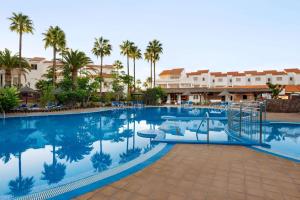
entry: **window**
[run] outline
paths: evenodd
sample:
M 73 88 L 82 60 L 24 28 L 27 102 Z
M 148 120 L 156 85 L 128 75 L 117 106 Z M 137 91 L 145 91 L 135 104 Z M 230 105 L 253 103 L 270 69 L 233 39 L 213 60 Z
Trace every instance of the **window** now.
M 271 78 L 266 79 L 269 81 L 267 82 L 271 82 Z
M 37 64 L 31 64 L 31 70 L 37 70 Z
M 193 77 L 193 80 L 196 81 L 198 80 L 198 77 Z
M 243 100 L 247 100 L 247 95 L 243 95 Z
M 202 81 L 205 81 L 205 78 L 203 76 Z
M 214 84 L 215 80 L 215 79 L 213 79 L 212 81 Z
M 249 81 L 247 82 L 251 82 L 251 79 L 250 78 L 246 79 Z
M 260 77 L 256 77 L 255 80 L 256 81 L 261 81 L 261 78 Z
M 195 100 L 199 99 L 198 98 L 198 95 L 194 95 L 193 98 Z
M 230 79 L 229 82 L 232 83 L 232 79 Z
M 282 81 L 282 77 L 276 77 L 277 82 L 278 81 Z
M 223 78 L 219 78 L 218 81 L 219 82 L 223 82 Z
M 241 82 L 241 78 L 236 78 L 236 82 Z
M 292 81 L 293 81 L 293 77 L 290 77 L 289 80 Z

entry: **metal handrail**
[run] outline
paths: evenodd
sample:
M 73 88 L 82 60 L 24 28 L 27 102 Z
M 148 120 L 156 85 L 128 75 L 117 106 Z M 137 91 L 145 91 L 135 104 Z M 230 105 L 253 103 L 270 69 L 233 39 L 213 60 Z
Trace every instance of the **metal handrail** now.
M 207 112 L 205 113 L 206 117 L 207 118 L 203 118 L 200 123 L 196 132 L 197 135 L 199 131 L 202 124 L 205 120 L 207 120 L 209 124 L 209 113 Z M 207 131 L 209 131 L 209 125 L 207 128 Z

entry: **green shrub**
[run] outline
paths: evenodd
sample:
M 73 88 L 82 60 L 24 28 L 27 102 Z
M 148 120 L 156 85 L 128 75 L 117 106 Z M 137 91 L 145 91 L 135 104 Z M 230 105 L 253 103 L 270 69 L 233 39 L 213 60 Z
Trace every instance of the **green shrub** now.
M 53 93 L 54 88 L 52 87 L 54 86 L 49 86 L 44 88 L 43 88 L 41 97 L 40 98 L 40 103 L 42 106 L 46 106 L 48 103 L 52 103 L 55 102 L 55 97 Z
M 158 87 L 154 87 L 156 88 L 151 88 L 147 89 L 143 95 L 143 102 L 144 100 L 145 104 L 150 105 L 157 105 L 159 102 L 159 100 L 163 100 L 166 96 L 166 95 L 165 91 L 162 88 Z
M 19 97 L 19 93 L 17 89 L 13 87 L 9 87 L 11 88 L 4 88 L 0 89 L 0 111 L 5 111 L 5 112 L 10 110 L 18 106 L 20 103 L 21 102 Z

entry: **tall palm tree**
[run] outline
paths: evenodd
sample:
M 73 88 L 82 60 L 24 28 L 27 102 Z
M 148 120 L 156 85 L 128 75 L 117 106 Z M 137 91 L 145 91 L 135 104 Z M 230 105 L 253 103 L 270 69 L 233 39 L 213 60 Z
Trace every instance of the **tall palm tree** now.
M 155 88 L 156 82 L 156 62 L 159 61 L 160 57 L 160 54 L 164 53 L 163 52 L 162 43 L 159 43 L 161 42 L 155 39 L 152 41 L 150 41 L 147 48 L 149 48 L 152 55 L 153 69 L 153 83 Z
M 43 32 L 44 37 L 43 41 L 45 42 L 45 48 L 52 47 L 53 49 L 53 84 L 55 87 L 56 79 L 56 56 L 57 52 L 62 51 L 66 46 L 66 37 L 64 32 L 60 27 L 56 26 L 55 27 L 51 26 L 50 26 L 48 30 L 44 33 Z
M 87 57 L 85 53 L 80 51 L 76 50 L 75 51 L 71 49 L 70 51 L 64 53 L 63 55 L 63 59 L 62 61 L 65 67 L 71 71 L 72 75 L 73 89 L 75 89 L 77 88 L 77 84 L 78 70 L 90 63 L 91 63 L 91 59 L 88 57 Z
M 127 76 L 131 75 L 129 73 L 129 64 L 130 52 L 131 52 L 134 45 L 134 43 L 128 40 L 124 41 L 123 42 L 120 46 L 121 52 L 121 54 L 127 57 Z M 129 97 L 130 91 L 129 82 L 127 85 L 127 94 Z
M 134 92 L 136 89 L 136 81 L 135 70 L 136 72 L 135 67 L 136 61 L 137 59 L 141 59 L 142 57 L 141 51 L 137 46 L 133 46 L 130 53 L 130 57 L 134 60 L 133 61 L 134 72 L 133 79 L 134 84 L 133 82 Z
M 27 70 L 30 70 L 30 65 L 24 58 L 20 59 L 19 58 L 17 55 L 12 55 L 11 51 L 10 51 L 7 49 L 3 50 L 5 51 L 0 52 L 0 64 L 1 68 L 5 70 L 5 86 L 9 86 L 9 88 L 12 84 L 12 70 L 14 69 L 18 69 L 25 77 L 26 79 L 25 73 L 27 73 L 26 69 Z
M 20 70 L 22 67 L 21 62 L 22 64 L 22 39 L 23 33 L 29 33 L 33 34 L 34 28 L 32 20 L 26 15 L 21 14 L 23 13 L 13 13 L 11 17 L 9 19 L 11 23 L 10 26 L 10 30 L 19 34 L 19 66 Z M 21 73 L 20 71 L 18 78 L 19 86 L 21 83 Z
M 94 46 L 92 50 L 92 52 L 97 58 L 100 57 L 100 70 L 99 74 L 100 80 L 100 94 L 102 97 L 102 91 L 103 73 L 103 58 L 106 56 L 110 56 L 111 54 L 112 48 L 111 44 L 110 44 L 108 39 L 105 39 L 102 37 L 98 38 L 97 40 L 97 38 L 95 39 Z
M 149 46 L 148 46 L 144 54 L 145 60 L 148 60 L 146 61 L 150 62 L 150 74 L 149 81 L 150 79 L 149 83 L 150 81 L 150 87 L 152 87 L 152 79 L 153 81 L 152 74 L 153 74 L 152 71 L 152 67 L 153 61 L 152 57 L 153 57 L 150 50 Z

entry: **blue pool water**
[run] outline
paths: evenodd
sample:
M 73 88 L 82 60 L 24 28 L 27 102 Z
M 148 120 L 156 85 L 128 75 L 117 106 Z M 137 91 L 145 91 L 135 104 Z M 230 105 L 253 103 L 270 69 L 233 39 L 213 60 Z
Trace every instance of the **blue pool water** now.
M 137 133 L 146 130 L 158 130 L 163 133 L 164 139 L 171 139 L 207 141 L 206 124 L 202 124 L 197 134 L 195 134 L 207 109 L 173 108 L 154 108 L 122 109 L 83 114 L 12 118 L 0 121 L 0 199 L 8 198 L 25 195 L 58 186 L 114 168 L 140 157 L 156 148 L 156 144 L 151 142 L 151 138 L 140 137 Z M 300 157 L 299 141 L 300 137 L 300 125 L 282 124 L 269 124 L 265 126 L 266 132 L 263 140 L 269 144 L 271 149 L 290 155 Z M 209 122 L 209 141 L 214 142 L 229 142 L 235 140 L 226 134 L 224 130 L 227 125 L 224 112 L 220 113 L 216 112 L 210 116 L 215 118 Z M 179 120 L 170 120 L 162 116 L 176 116 Z

